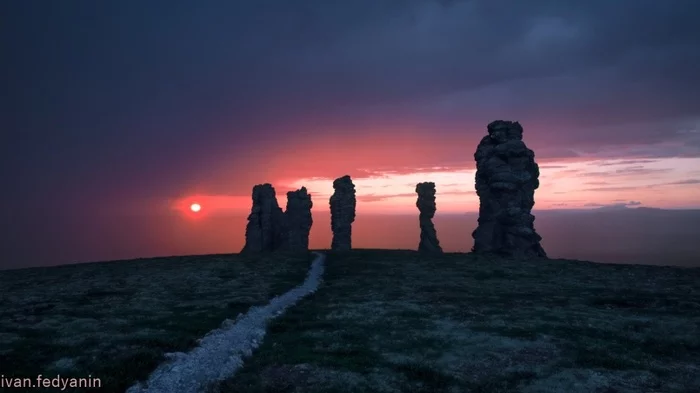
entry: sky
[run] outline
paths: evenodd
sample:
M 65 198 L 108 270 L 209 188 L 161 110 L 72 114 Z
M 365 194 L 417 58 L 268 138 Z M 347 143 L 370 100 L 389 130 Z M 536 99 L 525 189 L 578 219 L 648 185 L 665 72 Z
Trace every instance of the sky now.
M 0 213 L 6 217 L 0 245 L 24 256 L 60 231 L 72 238 L 87 238 L 101 228 L 127 218 L 135 225 L 166 233 L 164 217 L 181 217 L 183 225 L 249 211 L 252 185 L 272 182 L 283 207 L 285 192 L 305 185 L 315 198 L 314 212 L 325 213 L 333 179 L 349 173 L 358 188 L 358 214 L 415 213 L 415 183 L 434 180 L 437 187 L 438 214 L 477 211 L 473 153 L 489 122 L 497 119 L 521 121 L 527 146 L 535 151 L 541 171 L 535 209 L 590 208 L 619 204 L 674 209 L 700 208 L 700 28 L 696 20 L 700 5 L 696 0 L 590 0 L 583 2 L 496 0 L 355 0 L 131 1 L 69 1 L 8 0 L 0 3 L 3 63 L 0 94 L 1 168 Z M 203 206 L 198 216 L 187 210 L 193 201 Z M 97 239 L 104 249 L 114 248 L 114 239 Z M 167 252 L 167 246 L 151 246 L 149 253 Z M 145 237 L 136 227 L 131 235 Z

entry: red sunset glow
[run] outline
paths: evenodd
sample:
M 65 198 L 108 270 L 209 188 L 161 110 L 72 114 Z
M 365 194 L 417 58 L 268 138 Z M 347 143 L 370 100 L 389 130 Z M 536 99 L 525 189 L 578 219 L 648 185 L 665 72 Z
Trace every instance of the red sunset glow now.
M 700 199 L 700 184 L 686 181 L 700 166 L 700 158 L 669 158 L 626 164 L 624 160 L 597 160 L 573 161 L 540 160 L 540 187 L 536 192 L 536 209 L 585 208 L 614 203 L 621 200 L 630 201 L 639 201 L 645 205 L 664 208 L 694 208 Z M 357 208 L 359 213 L 415 213 L 415 184 L 422 181 L 436 182 L 438 213 L 458 213 L 478 210 L 478 199 L 474 191 L 474 169 L 464 164 L 463 168 L 438 167 L 432 168 L 412 168 L 405 171 L 395 170 L 368 172 L 356 171 L 358 175 L 353 177 L 357 192 Z M 316 177 L 290 178 L 290 171 L 282 167 L 279 172 L 284 177 L 268 179 L 276 189 L 279 205 L 284 208 L 287 192 L 305 186 L 315 199 L 314 211 L 328 211 L 327 201 L 332 193 L 332 177 Z M 251 200 L 249 195 L 200 195 L 186 197 L 176 201 L 172 206 L 177 210 L 186 211 L 194 199 L 206 202 L 207 209 L 211 214 L 242 213 L 249 212 Z M 322 161 L 328 158 L 323 154 L 317 160 Z M 345 173 L 336 168 L 340 176 Z
M 523 140 L 540 166 L 539 187 L 535 192 L 535 211 L 622 208 L 700 209 L 700 113 L 698 104 L 700 56 L 692 1 L 602 2 L 566 2 L 420 1 L 363 1 L 271 2 L 205 2 L 194 11 L 185 5 L 171 6 L 165 16 L 158 7 L 143 7 L 135 2 L 64 2 L 43 6 L 27 1 L 8 2 L 3 27 L 13 43 L 6 48 L 8 116 L 0 116 L 3 138 L 3 201 L 6 211 L 0 266 L 28 266 L 149 256 L 241 251 L 252 204 L 251 191 L 256 184 L 272 183 L 281 209 L 286 209 L 287 193 L 305 186 L 312 196 L 314 221 L 310 241 L 315 248 L 329 248 L 329 200 L 334 179 L 349 174 L 357 189 L 357 226 L 353 228 L 353 247 L 416 247 L 416 227 L 403 228 L 399 214 L 417 218 L 415 186 L 420 182 L 436 183 L 436 229 L 445 239 L 445 250 L 470 250 L 474 216 L 457 228 L 440 217 L 477 211 L 474 153 L 490 122 L 500 120 L 518 121 L 524 129 Z M 81 206 L 67 212 L 65 206 Z

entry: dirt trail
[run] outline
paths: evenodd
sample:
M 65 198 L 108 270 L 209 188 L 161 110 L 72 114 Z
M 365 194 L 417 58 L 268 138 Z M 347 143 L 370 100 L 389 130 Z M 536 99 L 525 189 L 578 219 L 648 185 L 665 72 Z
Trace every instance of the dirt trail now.
M 173 392 L 188 393 L 201 392 L 214 383 L 230 377 L 243 365 L 244 358 L 251 355 L 253 350 L 260 345 L 265 334 L 268 323 L 302 298 L 316 291 L 323 275 L 325 255 L 318 253 L 314 253 L 317 257 L 312 263 L 305 281 L 297 287 L 273 299 L 265 307 L 253 307 L 245 314 L 240 315 L 234 320 L 226 320 L 219 329 L 213 330 L 200 340 L 200 345 L 188 353 L 177 353 L 169 354 L 169 360 L 159 366 L 150 376 L 146 383 L 139 383 L 128 389 L 126 393 L 169 393 Z

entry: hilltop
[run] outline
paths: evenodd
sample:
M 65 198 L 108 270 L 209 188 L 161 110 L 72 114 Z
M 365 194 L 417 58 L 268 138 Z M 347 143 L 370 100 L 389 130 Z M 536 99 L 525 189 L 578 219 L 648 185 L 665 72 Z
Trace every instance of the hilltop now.
M 700 269 L 631 265 L 611 265 L 569 260 L 539 259 L 524 261 L 458 253 L 428 256 L 409 250 L 354 250 L 342 253 L 327 253 L 326 272 L 319 290 L 273 321 L 263 342 L 236 375 L 210 391 L 261 392 L 560 392 L 667 392 L 690 393 L 700 382 Z M 301 282 L 308 265 L 309 255 L 272 254 L 254 256 L 226 255 L 203 257 L 186 257 L 2 271 L 0 279 L 8 290 L 2 291 L 0 363 L 16 368 L 3 370 L 4 375 L 29 374 L 94 375 L 108 383 L 99 392 L 116 392 L 147 376 L 168 353 L 197 346 L 197 339 L 229 318 Z

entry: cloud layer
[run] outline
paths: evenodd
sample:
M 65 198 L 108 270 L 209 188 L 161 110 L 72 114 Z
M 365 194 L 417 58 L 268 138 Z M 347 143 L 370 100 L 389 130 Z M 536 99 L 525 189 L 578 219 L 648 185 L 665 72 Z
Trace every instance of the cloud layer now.
M 1 24 L 4 78 L 0 127 L 4 130 L 0 158 L 3 178 L 2 211 L 14 225 L 39 225 L 45 220 L 98 220 L 103 214 L 141 214 L 143 220 L 199 197 L 221 211 L 244 205 L 254 184 L 271 181 L 282 191 L 303 183 L 322 196 L 328 180 L 348 173 L 364 185 L 362 198 L 368 209 L 413 209 L 411 181 L 438 181 L 439 207 L 473 210 L 473 152 L 488 123 L 496 119 L 520 120 L 525 128 L 525 138 L 543 169 L 538 206 L 582 207 L 586 204 L 608 204 L 619 198 L 650 206 L 698 206 L 700 146 L 700 62 L 700 2 L 693 0 L 650 0 L 563 2 L 539 0 L 400 0 L 212 1 L 195 4 L 185 0 L 137 2 L 105 1 L 40 2 L 13 0 L 0 4 L 6 23 Z

